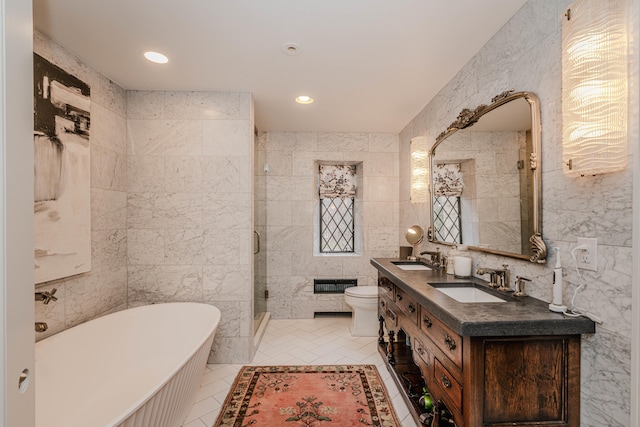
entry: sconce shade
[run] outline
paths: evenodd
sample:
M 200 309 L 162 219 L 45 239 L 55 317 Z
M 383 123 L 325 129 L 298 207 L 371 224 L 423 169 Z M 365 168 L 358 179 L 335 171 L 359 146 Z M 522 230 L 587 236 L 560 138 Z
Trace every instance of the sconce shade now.
M 410 199 L 411 203 L 427 203 L 428 199 L 428 166 L 427 143 L 426 137 L 417 137 L 410 140 L 411 148 L 411 160 L 410 164 L 411 170 L 411 176 Z
M 626 8 L 624 0 L 579 0 L 570 6 L 563 21 L 562 34 L 562 116 L 563 124 L 562 147 L 565 174 L 570 176 L 593 175 L 623 170 L 627 163 L 627 61 Z

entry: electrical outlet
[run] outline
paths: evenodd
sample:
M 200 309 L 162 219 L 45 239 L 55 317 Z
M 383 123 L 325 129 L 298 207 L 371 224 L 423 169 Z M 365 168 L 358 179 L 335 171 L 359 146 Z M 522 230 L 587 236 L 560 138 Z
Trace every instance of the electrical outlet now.
M 578 249 L 576 252 L 576 257 L 577 267 L 583 269 L 594 271 L 597 271 L 597 238 L 577 238 L 577 247 L 583 246 L 587 249 Z

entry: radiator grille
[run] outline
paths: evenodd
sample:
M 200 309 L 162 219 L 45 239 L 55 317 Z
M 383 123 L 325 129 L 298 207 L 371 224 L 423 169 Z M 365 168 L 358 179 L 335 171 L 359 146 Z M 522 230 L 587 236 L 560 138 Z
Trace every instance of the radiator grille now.
M 339 294 L 344 293 L 345 289 L 349 287 L 357 286 L 357 279 L 314 279 L 314 294 Z

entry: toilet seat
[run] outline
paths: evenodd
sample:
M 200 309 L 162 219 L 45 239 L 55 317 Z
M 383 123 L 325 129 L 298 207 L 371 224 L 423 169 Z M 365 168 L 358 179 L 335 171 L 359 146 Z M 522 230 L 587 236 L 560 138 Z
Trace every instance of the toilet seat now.
M 378 286 L 356 286 L 350 287 L 345 289 L 345 295 L 355 298 L 370 299 L 377 298 L 378 294 Z

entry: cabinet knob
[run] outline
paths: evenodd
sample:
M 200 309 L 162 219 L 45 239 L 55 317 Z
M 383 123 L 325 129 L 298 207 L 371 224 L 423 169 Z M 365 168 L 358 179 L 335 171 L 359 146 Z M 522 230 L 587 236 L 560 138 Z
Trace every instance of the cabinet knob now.
M 428 328 L 430 328 L 432 327 L 432 323 L 431 319 L 427 316 L 425 316 L 423 317 L 423 321 L 424 325 Z
M 448 335 L 445 336 L 444 343 L 446 344 L 450 351 L 452 351 L 457 347 L 456 343 L 454 339 Z
M 385 303 L 385 302 L 381 300 L 380 303 L 381 307 L 383 307 L 384 308 L 386 304 Z
M 398 294 L 397 297 L 397 301 L 401 301 L 403 298 L 401 294 Z
M 413 313 L 416 310 L 412 303 L 411 302 L 408 306 L 408 308 L 409 312 Z
M 424 355 L 424 349 L 420 346 L 416 348 L 418 349 L 417 350 L 420 355 Z
M 452 384 L 450 380 L 446 375 L 442 375 L 440 379 L 442 384 L 445 388 L 451 388 Z

